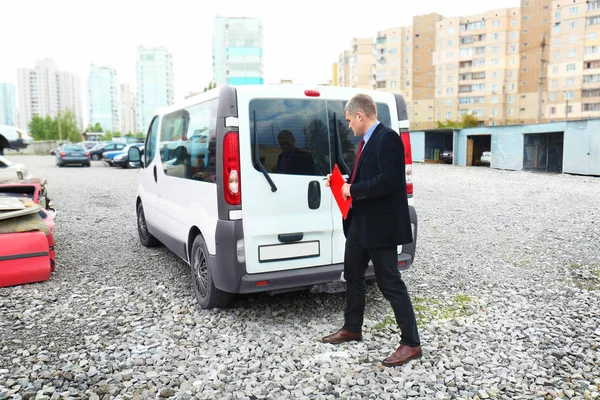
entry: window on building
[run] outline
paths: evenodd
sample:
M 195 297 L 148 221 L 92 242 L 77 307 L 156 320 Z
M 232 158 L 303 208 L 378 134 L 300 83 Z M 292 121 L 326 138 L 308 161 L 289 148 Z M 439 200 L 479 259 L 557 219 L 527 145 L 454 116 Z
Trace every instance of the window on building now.
M 558 93 L 554 92 L 550 94 L 550 97 L 551 101 L 556 101 L 557 99 L 557 94 Z
M 567 57 L 572 58 L 576 56 L 576 50 L 574 49 L 569 49 L 567 55 Z
M 589 32 L 587 35 L 587 39 L 590 40 L 596 40 L 598 37 L 598 33 L 596 32 Z
M 577 15 L 578 13 L 578 6 L 574 6 L 569 8 L 569 15 L 574 16 L 572 15 Z
M 571 29 L 576 29 L 578 25 L 578 21 L 569 21 L 568 24 L 568 28 Z
M 571 77 L 566 79 L 566 84 L 567 86 L 571 86 L 575 84 L 575 78 L 573 77 Z
M 554 106 L 550 107 L 550 114 L 556 114 L 556 108 L 557 107 Z
M 508 103 L 514 103 L 514 96 L 508 96 Z
M 566 65 L 566 70 L 569 72 L 576 71 L 576 65 L 575 63 L 571 63 Z
M 453 115 L 452 111 L 447 111 L 446 114 L 446 119 L 448 120 L 452 119 L 452 115 Z
M 494 20 L 492 24 L 493 27 L 499 27 L 500 25 L 500 20 Z

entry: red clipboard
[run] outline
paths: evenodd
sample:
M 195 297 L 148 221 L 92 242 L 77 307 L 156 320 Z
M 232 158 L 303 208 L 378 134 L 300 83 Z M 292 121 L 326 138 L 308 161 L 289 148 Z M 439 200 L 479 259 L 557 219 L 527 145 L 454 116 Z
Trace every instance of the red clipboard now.
M 352 202 L 351 198 L 348 198 L 348 200 L 344 200 L 342 193 L 342 186 L 346 183 L 336 163 L 334 167 L 330 181 L 330 188 L 344 219 L 346 219 Z

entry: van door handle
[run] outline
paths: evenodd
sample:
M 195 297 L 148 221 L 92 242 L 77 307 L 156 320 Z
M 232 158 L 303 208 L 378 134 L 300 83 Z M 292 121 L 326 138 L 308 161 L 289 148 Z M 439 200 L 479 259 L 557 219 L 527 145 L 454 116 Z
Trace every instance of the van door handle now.
M 319 181 L 311 181 L 308 186 L 308 205 L 310 209 L 314 210 L 319 209 L 321 200 L 321 185 Z
M 157 168 L 155 164 L 153 168 L 153 173 L 155 182 L 157 182 Z

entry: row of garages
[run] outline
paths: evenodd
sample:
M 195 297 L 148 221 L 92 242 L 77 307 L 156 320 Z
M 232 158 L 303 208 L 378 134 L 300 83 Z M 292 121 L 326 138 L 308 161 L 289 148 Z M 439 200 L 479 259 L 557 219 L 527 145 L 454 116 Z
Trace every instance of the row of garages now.
M 411 142 L 413 162 L 435 162 L 441 159 L 441 155 L 446 149 L 453 152 L 453 164 L 461 166 L 470 166 L 483 165 L 480 161 L 483 152 L 491 151 L 491 167 L 501 169 L 596 175 L 600 176 L 600 119 L 546 123 L 542 124 L 480 127 L 454 130 L 450 129 L 436 129 L 411 132 Z

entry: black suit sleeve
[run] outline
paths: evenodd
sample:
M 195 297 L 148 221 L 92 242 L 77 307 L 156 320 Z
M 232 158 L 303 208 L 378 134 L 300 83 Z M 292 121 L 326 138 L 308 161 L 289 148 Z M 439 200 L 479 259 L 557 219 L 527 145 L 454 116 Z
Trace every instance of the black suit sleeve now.
M 379 173 L 370 179 L 352 184 L 350 190 L 352 198 L 359 199 L 363 199 L 382 196 L 392 192 L 398 189 L 402 182 L 402 176 L 405 172 L 404 161 L 404 149 L 402 141 L 397 133 L 391 130 L 387 130 L 382 134 L 380 139 L 377 144 L 377 166 Z

